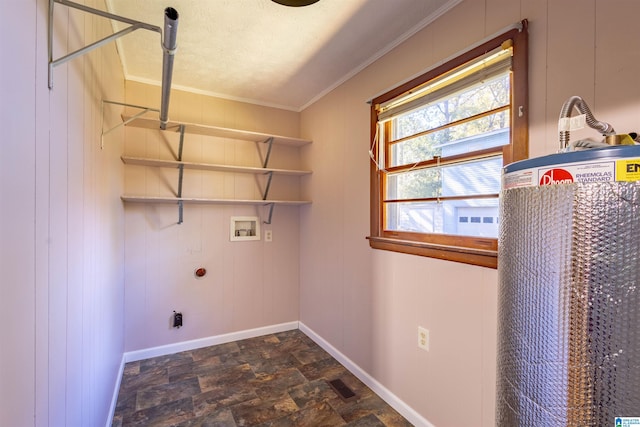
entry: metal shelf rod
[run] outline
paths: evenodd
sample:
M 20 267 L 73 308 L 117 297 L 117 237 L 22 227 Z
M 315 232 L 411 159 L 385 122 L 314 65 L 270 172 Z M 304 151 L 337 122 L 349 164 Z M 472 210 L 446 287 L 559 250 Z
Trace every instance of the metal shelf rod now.
M 160 115 L 160 128 L 165 129 L 168 122 L 168 113 L 174 56 L 177 48 L 177 30 L 179 14 L 174 8 L 168 7 L 164 10 L 164 30 L 160 27 L 117 15 L 67 0 L 49 0 L 48 33 L 48 88 L 53 89 L 53 68 L 91 51 L 138 29 L 144 29 L 160 33 L 163 56 L 162 87 Z M 126 28 L 57 59 L 53 59 L 53 28 L 54 2 L 59 4 L 108 19 L 125 23 L 132 26 Z

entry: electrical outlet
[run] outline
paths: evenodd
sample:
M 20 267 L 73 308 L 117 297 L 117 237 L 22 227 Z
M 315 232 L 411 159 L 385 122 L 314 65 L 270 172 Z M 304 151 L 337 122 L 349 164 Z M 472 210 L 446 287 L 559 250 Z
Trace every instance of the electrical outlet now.
M 178 312 L 174 311 L 173 318 L 173 327 L 175 328 L 179 328 L 183 326 L 183 316 L 181 312 Z
M 425 328 L 419 326 L 418 329 L 418 347 L 424 350 L 429 351 L 429 330 Z
M 265 230 L 265 236 L 264 234 L 265 242 L 272 242 L 273 235 L 272 234 L 272 230 Z

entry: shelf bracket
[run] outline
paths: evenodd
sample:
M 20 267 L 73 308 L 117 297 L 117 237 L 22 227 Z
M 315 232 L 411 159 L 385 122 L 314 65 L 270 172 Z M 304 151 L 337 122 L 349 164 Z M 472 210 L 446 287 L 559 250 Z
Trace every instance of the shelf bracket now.
M 273 145 L 274 137 L 270 137 L 265 140 L 261 142 L 256 142 L 256 144 L 267 144 L 267 151 L 265 157 L 263 161 L 263 168 L 267 168 L 270 157 L 271 151 Z
M 162 95 L 160 114 L 161 129 L 166 129 L 168 111 L 169 97 L 173 68 L 173 60 L 177 48 L 176 39 L 179 14 L 175 9 L 168 7 L 164 10 L 164 30 L 160 27 L 117 15 L 67 0 L 49 0 L 48 23 L 48 88 L 53 89 L 53 68 L 87 53 L 136 30 L 143 29 L 159 33 L 161 38 L 161 45 L 163 52 Z M 61 57 L 56 59 L 53 58 L 53 34 L 54 2 L 62 5 L 111 20 L 129 24 L 126 28 Z
M 182 155 L 184 139 L 184 131 L 185 127 L 182 123 L 179 127 L 180 135 L 180 139 L 179 143 L 177 160 L 182 162 Z M 179 167 L 178 188 L 177 193 L 177 197 L 180 198 L 182 197 L 183 178 L 184 170 L 184 165 L 180 163 Z
M 149 112 L 160 112 L 160 110 L 147 107 L 112 101 L 106 100 L 102 100 L 102 122 L 101 145 L 101 149 L 104 148 L 104 142 L 103 140 L 104 136 L 121 127 L 126 125 Z M 134 115 L 126 120 L 121 122 L 109 129 L 105 131 L 104 128 L 104 104 L 109 104 L 141 109 L 142 111 Z
M 179 143 L 177 159 L 178 161 L 182 161 L 183 148 L 184 144 L 185 125 L 180 123 L 179 128 L 180 136 Z
M 179 171 L 178 184 L 178 188 L 177 197 L 180 198 L 182 197 L 182 191 L 183 177 L 184 165 L 182 164 L 180 165 L 179 166 Z
M 270 225 L 272 221 L 272 217 L 275 204 L 274 203 L 270 203 L 269 205 L 268 203 L 269 209 L 268 221 L 263 221 L 264 224 Z M 267 206 L 266 204 L 265 206 Z
M 259 144 L 267 144 L 267 148 L 262 167 L 266 169 L 268 166 L 274 140 L 274 137 L 270 137 L 265 140 L 261 142 L 256 142 L 259 154 L 260 152 Z M 264 174 L 267 175 L 267 180 L 262 198 L 266 201 L 270 188 L 273 176 L 273 171 L 269 171 Z M 262 221 L 266 224 L 271 224 L 274 206 L 274 203 L 268 204 L 269 208 L 269 212 L 268 221 Z
M 116 15 L 67 0 L 49 0 L 49 39 L 48 43 L 49 61 L 48 85 L 49 89 L 53 89 L 53 68 L 102 46 L 109 42 L 117 39 L 138 29 L 144 29 L 157 32 L 162 36 L 162 30 L 160 27 Z M 129 24 L 130 26 L 122 30 L 77 50 L 57 59 L 53 59 L 53 17 L 54 3 L 58 3 L 65 6 L 76 9 L 105 18 Z
M 182 162 L 182 156 L 184 140 L 184 134 L 185 126 L 182 124 L 179 126 L 180 136 L 178 151 L 178 156 L 177 160 Z M 184 171 L 184 165 L 180 163 L 179 167 L 178 188 L 177 197 L 182 198 L 183 177 Z M 181 224 L 183 221 L 183 202 L 179 200 L 178 205 L 179 213 L 179 217 L 178 224 Z
M 273 175 L 273 171 L 271 171 L 266 173 L 266 175 L 268 175 L 267 181 L 265 189 L 263 196 L 263 200 L 265 200 L 267 199 L 271 184 Z

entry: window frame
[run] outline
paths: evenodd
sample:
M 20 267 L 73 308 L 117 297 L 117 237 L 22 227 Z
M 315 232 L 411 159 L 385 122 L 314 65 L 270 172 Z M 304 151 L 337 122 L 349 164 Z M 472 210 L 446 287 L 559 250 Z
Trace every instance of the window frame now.
M 511 82 L 510 144 L 496 148 L 502 153 L 503 165 L 528 158 L 528 21 L 523 19 L 517 26 L 477 45 L 463 53 L 371 100 L 371 154 L 373 159 L 379 159 L 378 150 L 385 149 L 386 145 L 378 146 L 375 141 L 378 124 L 377 106 L 398 97 L 454 68 L 464 64 L 483 54 L 499 47 L 510 39 L 513 47 Z M 372 248 L 441 259 L 493 268 L 497 268 L 498 239 L 492 238 L 432 233 L 425 233 L 385 230 L 383 219 L 385 178 L 386 174 L 378 169 L 376 163 L 372 160 L 370 168 L 370 230 L 369 243 Z M 426 165 L 432 160 L 421 163 Z

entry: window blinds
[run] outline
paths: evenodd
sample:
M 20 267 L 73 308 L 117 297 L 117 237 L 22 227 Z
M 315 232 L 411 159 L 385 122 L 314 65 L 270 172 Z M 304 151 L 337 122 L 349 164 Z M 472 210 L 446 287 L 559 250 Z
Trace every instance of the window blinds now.
M 378 108 L 378 119 L 380 123 L 387 121 L 399 115 L 407 113 L 437 100 L 454 94 L 476 83 L 510 71 L 511 65 L 512 47 L 498 48 L 424 84 L 416 89 L 381 104 Z

